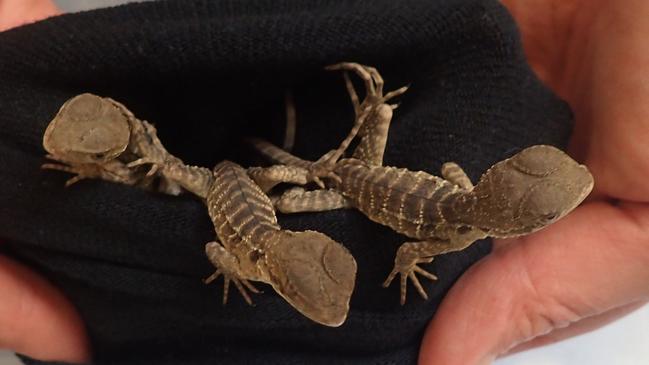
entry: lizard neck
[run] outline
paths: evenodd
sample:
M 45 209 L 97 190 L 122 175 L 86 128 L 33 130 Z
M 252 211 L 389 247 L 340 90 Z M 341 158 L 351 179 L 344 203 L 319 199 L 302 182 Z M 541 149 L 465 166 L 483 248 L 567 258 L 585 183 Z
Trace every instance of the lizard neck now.
M 510 201 L 505 197 L 501 196 L 492 191 L 488 194 L 477 188 L 472 191 L 460 191 L 451 195 L 442 202 L 442 214 L 447 222 L 455 225 L 468 226 L 479 230 L 483 232 L 488 236 L 501 238 L 520 235 L 511 230 L 510 224 L 504 214 L 511 210 Z
M 441 201 L 437 204 L 440 214 L 447 223 L 465 225 L 478 226 L 479 220 L 478 214 L 479 204 L 480 203 L 478 197 L 472 191 L 458 190 L 449 194 Z

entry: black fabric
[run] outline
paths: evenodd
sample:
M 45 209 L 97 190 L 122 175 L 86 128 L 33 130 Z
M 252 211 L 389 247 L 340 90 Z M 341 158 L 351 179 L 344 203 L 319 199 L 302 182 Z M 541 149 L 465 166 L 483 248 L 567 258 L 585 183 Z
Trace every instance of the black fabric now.
M 349 318 L 341 328 L 328 328 L 308 321 L 264 284 L 264 294 L 254 296 L 255 307 L 248 307 L 237 292 L 232 292 L 228 306 L 221 306 L 222 282 L 205 287 L 200 279 L 214 272 L 202 249 L 215 235 L 204 206 L 191 196 L 169 197 L 102 181 L 85 181 L 65 190 L 66 173 L 39 170 L 44 154 L 40 142 L 46 126 L 65 100 L 80 92 L 91 92 L 121 101 L 142 119 L 154 122 L 167 149 L 189 163 L 211 167 L 225 157 L 246 165 L 259 163 L 241 143 L 241 136 L 254 135 L 280 142 L 284 130 L 284 92 L 293 89 L 297 107 L 298 125 L 295 154 L 312 160 L 337 145 L 352 125 L 352 111 L 340 73 L 323 71 L 323 66 L 341 61 L 354 61 L 376 66 L 387 80 L 386 91 L 411 84 L 394 116 L 384 164 L 437 173 L 443 161 L 457 161 L 475 181 L 487 167 L 529 145 L 544 143 L 564 147 L 572 127 L 570 109 L 542 86 L 526 65 L 515 25 L 506 10 L 495 0 L 380 0 L 362 1 L 232 0 L 178 0 L 146 3 L 62 16 L 0 34 L 0 234 L 6 252 L 41 272 L 66 293 L 85 319 L 98 364 L 306 364 L 414 364 L 423 332 L 448 288 L 468 266 L 490 251 L 488 241 L 479 242 L 464 251 L 439 257 L 428 268 L 441 278 L 434 284 L 423 279 L 431 300 L 421 300 L 410 285 L 407 305 L 399 306 L 397 282 L 385 290 L 380 285 L 391 269 L 396 248 L 407 238 L 371 222 L 355 210 L 279 216 L 280 223 L 289 230 L 318 229 L 347 246 L 355 256 L 359 270 Z

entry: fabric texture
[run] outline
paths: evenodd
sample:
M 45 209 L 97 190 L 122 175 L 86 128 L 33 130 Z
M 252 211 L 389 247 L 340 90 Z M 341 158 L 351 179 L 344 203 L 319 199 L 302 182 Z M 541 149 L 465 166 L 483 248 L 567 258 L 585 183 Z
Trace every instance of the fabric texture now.
M 64 189 L 69 174 L 43 170 L 42 133 L 65 100 L 84 91 L 109 96 L 125 104 L 138 117 L 152 122 L 169 151 L 192 165 L 213 166 L 225 157 L 248 166 L 262 163 L 242 142 L 243 136 L 260 136 L 279 143 L 285 130 L 284 94 L 291 89 L 296 99 L 298 126 L 294 154 L 312 160 L 339 144 L 352 125 L 353 112 L 339 72 L 324 71 L 323 66 L 342 61 L 353 61 L 377 67 L 386 80 L 386 91 L 411 84 L 394 115 L 384 164 L 437 174 L 444 161 L 458 162 L 475 182 L 490 165 L 530 145 L 544 143 L 564 148 L 572 128 L 571 110 L 539 82 L 526 64 L 515 24 L 497 0 L 399 0 L 336 1 L 326 0 L 173 0 L 137 4 L 61 16 L 0 34 L 0 237 L 4 251 L 45 275 L 71 299 L 86 322 L 97 364 L 408 364 L 416 361 L 422 334 L 445 293 L 466 268 L 490 251 L 489 241 L 482 241 L 461 252 L 440 256 L 424 267 L 440 277 L 436 282 L 421 280 L 431 299 L 423 301 L 410 284 L 407 304 L 400 307 L 397 282 L 386 290 L 380 285 L 392 268 L 397 246 L 408 239 L 352 210 L 278 216 L 281 225 L 289 230 L 319 230 L 348 247 L 358 262 L 358 275 L 348 320 L 339 328 L 323 327 L 302 316 L 264 284 L 252 308 L 233 290 L 228 305 L 221 306 L 222 280 L 207 287 L 200 281 L 215 270 L 204 255 L 204 244 L 215 237 L 205 206 L 191 195 L 168 196 L 90 179 Z

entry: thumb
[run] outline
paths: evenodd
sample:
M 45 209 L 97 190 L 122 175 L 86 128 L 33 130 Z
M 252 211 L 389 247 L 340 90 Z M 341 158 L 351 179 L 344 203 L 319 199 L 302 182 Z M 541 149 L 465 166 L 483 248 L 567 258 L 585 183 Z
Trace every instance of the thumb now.
M 63 295 L 46 281 L 27 268 L 3 256 L 0 256 L 0 288 L 2 295 L 0 302 L 0 348 L 6 348 L 31 357 L 43 360 L 78 362 L 88 361 L 90 357 L 87 339 L 83 324 L 73 307 Z
M 425 333 L 420 352 L 420 364 L 470 365 L 491 363 L 495 358 L 510 351 L 525 348 L 524 343 L 538 345 L 542 344 L 556 332 L 563 334 L 554 338 L 559 339 L 592 329 L 605 321 L 592 321 L 596 318 L 615 319 L 607 313 L 623 315 L 638 302 L 649 298 L 649 288 L 645 287 L 649 279 L 649 233 L 646 229 L 649 223 L 649 208 L 641 204 L 622 204 L 615 206 L 603 203 L 592 203 L 581 207 L 555 224 L 535 234 L 503 243 L 496 243 L 494 252 L 465 273 L 447 295 Z

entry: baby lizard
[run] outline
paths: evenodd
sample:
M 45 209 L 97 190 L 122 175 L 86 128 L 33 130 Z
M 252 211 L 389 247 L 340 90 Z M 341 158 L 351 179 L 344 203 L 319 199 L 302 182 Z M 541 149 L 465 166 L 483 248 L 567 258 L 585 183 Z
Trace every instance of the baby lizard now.
M 356 263 L 350 253 L 341 245 L 325 235 L 316 231 L 294 232 L 281 229 L 277 222 L 272 204 L 268 198 L 248 176 L 248 171 L 233 162 L 225 161 L 217 165 L 213 172 L 205 168 L 185 165 L 181 160 L 167 152 L 157 137 L 154 128 L 146 122 L 138 120 L 122 105 L 109 98 L 103 98 L 90 94 L 83 94 L 67 101 L 45 131 L 44 146 L 49 153 L 48 157 L 65 164 L 46 164 L 42 167 L 76 173 L 75 177 L 68 181 L 69 185 L 83 178 L 97 178 L 129 185 L 148 185 L 146 181 L 156 173 L 167 186 L 182 187 L 196 195 L 206 203 L 220 243 L 211 242 L 206 245 L 206 254 L 218 270 L 205 281 L 210 283 L 220 275 L 225 276 L 223 304 L 227 301 L 229 285 L 232 280 L 248 304 L 253 303 L 244 288 L 258 292 L 247 280 L 261 281 L 269 284 L 294 307 L 308 318 L 328 326 L 340 326 L 346 318 L 356 275 Z M 289 181 L 298 184 L 306 184 L 309 180 L 307 169 L 279 165 L 251 170 L 255 176 Z M 153 166 L 147 172 L 139 167 L 146 164 Z M 162 192 L 176 194 L 179 188 Z
M 545 145 L 528 147 L 515 155 L 494 165 L 484 173 L 475 187 L 460 167 L 454 163 L 443 164 L 441 178 L 424 172 L 392 167 L 382 166 L 382 159 L 392 108 L 385 104 L 375 81 L 382 83 L 371 68 L 368 76 L 360 74 L 366 81 L 368 96 L 360 105 L 350 82 L 346 81 L 356 111 L 357 119 L 354 129 L 339 149 L 330 152 L 317 162 L 302 160 L 265 141 L 251 140 L 254 146 L 273 161 L 311 169 L 328 169 L 337 176 L 326 180 L 327 190 L 306 191 L 299 187 L 288 190 L 276 201 L 275 208 L 285 213 L 327 210 L 354 207 L 371 219 L 415 240 L 401 245 L 396 255 L 394 267 L 383 284 L 386 288 L 396 275 L 400 274 L 400 303 L 405 304 L 407 280 L 411 280 L 421 296 L 428 298 L 417 277 L 416 273 L 434 280 L 435 276 L 420 268 L 418 264 L 432 262 L 434 256 L 464 249 L 477 240 L 489 237 L 513 237 L 532 233 L 562 218 L 583 201 L 593 187 L 593 178 L 586 167 L 577 163 L 557 148 Z M 357 130 L 362 131 L 360 141 L 351 158 L 337 159 Z M 359 120 L 367 118 L 359 129 Z M 273 186 L 271 182 L 262 182 L 267 186 Z

